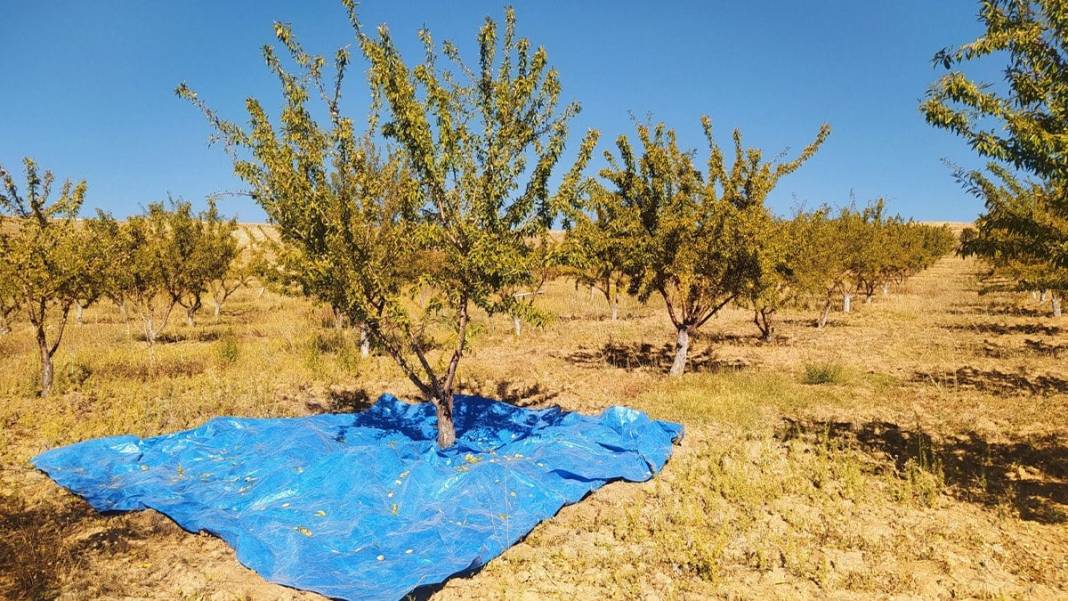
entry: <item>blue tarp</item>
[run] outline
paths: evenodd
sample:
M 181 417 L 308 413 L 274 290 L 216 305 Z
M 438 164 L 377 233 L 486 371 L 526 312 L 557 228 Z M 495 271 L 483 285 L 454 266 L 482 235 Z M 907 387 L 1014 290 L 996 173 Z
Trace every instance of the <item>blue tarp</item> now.
M 524 537 L 535 525 L 612 480 L 646 481 L 664 466 L 683 430 L 679 424 L 652 420 L 639 411 L 615 406 L 595 417 L 554 409 L 532 410 L 476 397 L 456 397 L 455 416 L 458 438 L 455 447 L 441 452 L 435 445 L 435 412 L 429 403 L 409 404 L 386 394 L 365 412 L 276 419 L 216 418 L 195 429 L 147 439 L 120 436 L 91 440 L 44 452 L 33 459 L 34 465 L 101 511 L 156 509 L 190 531 L 207 531 L 222 538 L 236 550 L 238 560 L 271 581 L 341 599 L 396 600 L 417 588 L 441 583 L 452 575 L 478 568 Z

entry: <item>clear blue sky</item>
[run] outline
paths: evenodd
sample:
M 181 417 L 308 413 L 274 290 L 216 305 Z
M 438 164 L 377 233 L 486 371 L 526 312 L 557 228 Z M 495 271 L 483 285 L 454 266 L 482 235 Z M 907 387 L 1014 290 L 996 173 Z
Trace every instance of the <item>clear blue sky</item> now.
M 948 133 L 926 125 L 916 105 L 939 73 L 929 61 L 938 49 L 967 41 L 979 34 L 975 0 L 831 0 L 815 2 L 708 0 L 681 2 L 516 2 L 520 33 L 546 48 L 562 77 L 565 98 L 579 100 L 584 109 L 573 125 L 573 152 L 579 134 L 590 126 L 603 132 L 598 155 L 620 134 L 633 131 L 630 115 L 652 115 L 678 130 L 683 143 L 703 151 L 698 116 L 709 113 L 723 142 L 735 126 L 769 154 L 806 145 L 825 121 L 833 126 L 832 136 L 814 159 L 781 183 L 769 202 L 781 213 L 798 203 L 843 205 L 853 190 L 859 202 L 884 195 L 892 211 L 927 220 L 971 220 L 982 207 L 955 184 L 941 158 L 969 166 L 980 164 L 964 143 Z M 353 42 L 341 7 L 336 1 L 186 1 L 7 2 L 0 9 L 0 163 L 15 171 L 26 154 L 63 177 L 89 180 L 88 208 L 106 208 L 121 218 L 170 193 L 200 204 L 207 193 L 241 188 L 221 147 L 208 147 L 209 128 L 198 112 L 172 94 L 177 83 L 186 81 L 227 118 L 243 119 L 243 98 L 253 95 L 279 107 L 276 82 L 265 70 L 259 47 L 272 40 L 272 21 L 290 22 L 306 48 L 330 56 L 338 46 Z M 418 59 L 417 29 L 425 23 L 439 40 L 452 39 L 473 59 L 475 33 L 484 16 L 501 17 L 504 2 L 364 1 L 360 15 L 367 26 L 385 22 L 411 58 Z M 369 97 L 362 77 L 351 77 L 345 111 L 362 121 Z M 222 210 L 245 221 L 263 221 L 263 213 L 245 198 L 223 200 Z

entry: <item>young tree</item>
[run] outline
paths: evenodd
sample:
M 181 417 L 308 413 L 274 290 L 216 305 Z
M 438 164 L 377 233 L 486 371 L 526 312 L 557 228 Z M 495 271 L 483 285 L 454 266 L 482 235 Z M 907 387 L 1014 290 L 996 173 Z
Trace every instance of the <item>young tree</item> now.
M 269 45 L 264 51 L 268 66 L 281 80 L 285 104 L 277 127 L 257 100 L 247 101 L 251 122 L 247 130 L 215 116 L 187 86 L 177 91 L 202 109 L 233 153 L 236 172 L 251 186 L 253 195 L 279 229 L 283 241 L 298 248 L 303 262 L 314 267 L 306 281 L 313 296 L 341 309 L 353 323 L 363 323 L 374 342 L 392 357 L 406 376 L 436 408 L 439 447 L 450 447 L 455 439 L 452 403 L 458 365 L 467 348 L 472 308 L 513 314 L 519 310 L 514 288 L 530 284 L 530 274 L 522 269 L 535 241 L 572 199 L 596 137 L 589 133 L 556 194 L 549 193 L 549 178 L 564 149 L 568 122 L 579 106 L 559 108 L 560 78 L 548 65 L 546 52 L 515 36 L 515 14 L 508 9 L 503 35 L 489 18 L 478 34 L 479 63 L 475 71 L 463 62 L 456 47 L 446 42 L 441 51 L 451 66 L 442 65 L 428 30 L 419 33 L 427 55 L 423 63 L 409 68 L 383 26 L 375 39 L 361 31 L 351 0 L 347 2 L 348 14 L 370 68 L 371 87 L 386 111 L 385 136 L 400 146 L 383 157 L 371 146 L 378 113 L 372 115 L 369 135 L 357 136 L 352 120 L 341 115 L 341 81 L 351 58 L 344 48 L 336 54 L 333 86 L 324 78 L 325 59 L 305 52 L 286 25 L 276 24 L 275 34 L 300 71 L 288 72 Z M 323 102 L 329 123 L 316 122 L 309 104 L 315 96 Z M 440 356 L 432 350 L 438 345 L 447 348 Z
M 618 157 L 605 153 L 609 164 L 601 175 L 615 186 L 615 196 L 621 211 L 631 212 L 628 221 L 636 225 L 631 232 L 631 291 L 644 301 L 654 294 L 661 295 L 677 332 L 675 357 L 669 373 L 676 376 L 684 372 L 691 335 L 743 292 L 760 268 L 758 253 L 772 218 L 763 201 L 781 178 L 797 169 L 816 152 L 830 131 L 824 125 L 814 141 L 794 160 L 783 163 L 765 163 L 760 149 L 743 147 L 740 131 L 734 131 L 735 159 L 729 168 L 713 137 L 710 120 L 705 116 L 702 121 L 710 151 L 705 175 L 695 167 L 692 154 L 678 148 L 675 133 L 662 125 L 638 127 L 638 137 L 642 145 L 641 156 L 637 158 L 626 135 L 617 139 Z
M 780 309 L 790 306 L 808 307 L 815 303 L 824 306 L 816 325 L 820 327 L 825 324 L 832 300 L 831 296 L 840 285 L 842 268 L 840 255 L 834 241 L 833 231 L 828 226 L 825 208 L 811 213 L 798 212 L 792 219 L 776 219 L 769 222 L 769 230 L 759 239 L 757 269 L 752 280 L 745 286 L 739 298 L 740 303 L 754 312 L 753 321 L 764 341 L 774 338 L 775 325 L 774 318 Z
M 183 201 L 172 201 L 169 208 L 160 202 L 149 204 L 144 214 L 132 216 L 121 224 L 113 223 L 108 226 L 109 235 L 115 240 L 116 257 L 107 268 L 109 285 L 104 293 L 118 302 L 124 311 L 132 311 L 142 322 L 145 340 L 153 345 L 169 323 L 173 311 L 179 306 L 185 308 L 188 323 L 202 306 L 202 299 L 212 280 L 221 276 L 229 266 L 236 248 L 232 235 L 234 221 L 221 221 L 212 201 L 204 212 L 194 213 L 190 203 Z
M 166 228 L 168 233 L 166 250 L 168 267 L 164 276 L 170 292 L 186 312 L 186 322 L 188 326 L 194 325 L 195 315 L 203 306 L 203 296 L 212 290 L 219 291 L 212 283 L 224 282 L 239 252 L 238 244 L 234 234 L 237 228 L 236 219 L 226 220 L 219 215 L 214 199 L 209 199 L 207 208 L 199 213 L 193 213 L 189 202 L 174 202 L 171 210 L 161 213 L 168 223 Z
M 53 358 L 61 343 L 71 309 L 93 284 L 98 274 L 89 268 L 101 250 L 88 235 L 89 230 L 79 224 L 77 217 L 84 200 L 87 187 L 84 180 L 74 185 L 68 180 L 64 182 L 56 198 L 50 199 L 55 178 L 51 172 L 40 173 L 35 162 L 28 158 L 24 162 L 26 175 L 24 192 L 20 192 L 11 174 L 0 166 L 0 178 L 3 184 L 0 196 L 0 272 L 6 281 L 2 286 L 6 307 L 18 307 L 23 311 L 34 330 L 40 361 L 40 384 L 42 397 L 49 395 L 54 377 Z
M 238 290 L 249 285 L 262 274 L 267 263 L 270 244 L 264 236 L 258 236 L 252 228 L 245 227 L 240 230 L 243 242 L 239 242 L 236 236 L 236 221 L 218 223 L 209 229 L 209 238 L 215 240 L 215 246 L 219 247 L 218 256 L 230 256 L 227 268 L 209 282 L 208 286 L 213 300 L 213 315 L 216 319 L 220 317 L 224 303 Z
M 536 301 L 543 292 L 546 284 L 560 274 L 563 261 L 561 243 L 555 240 L 551 232 L 547 230 L 538 233 L 536 238 L 530 242 L 531 246 L 530 251 L 523 259 L 524 265 L 517 268 L 529 273 L 529 279 L 512 287 L 510 292 L 504 289 L 503 294 L 511 294 L 516 302 L 510 311 L 513 323 L 513 335 L 519 337 L 522 333 L 522 324 L 526 322 L 542 326 L 547 315 L 536 307 Z
M 626 223 L 611 193 L 594 180 L 586 184 L 587 191 L 584 206 L 585 210 L 576 214 L 567 232 L 563 253 L 567 271 L 577 282 L 603 294 L 609 307 L 611 319 L 615 321 L 618 317 L 620 297 L 627 285 L 626 276 L 628 249 L 628 230 L 632 225 Z
M 825 326 L 834 303 L 845 291 L 849 275 L 848 271 L 845 242 L 840 221 L 829 216 L 830 211 L 826 206 L 809 213 L 799 213 L 794 217 L 792 226 L 798 251 L 794 258 L 793 275 L 797 289 L 797 304 L 806 308 L 819 307 L 820 312 L 814 325 L 819 329 Z

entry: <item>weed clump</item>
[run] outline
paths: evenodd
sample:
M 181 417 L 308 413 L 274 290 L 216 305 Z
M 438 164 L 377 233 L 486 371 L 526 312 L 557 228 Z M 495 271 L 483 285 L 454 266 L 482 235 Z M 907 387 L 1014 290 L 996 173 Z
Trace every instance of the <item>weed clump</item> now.
M 219 366 L 224 367 L 230 366 L 236 363 L 240 356 L 240 347 L 236 337 L 232 332 L 228 332 L 219 338 L 215 345 L 216 356 Z
M 844 370 L 841 365 L 830 363 L 821 363 L 819 364 L 809 364 L 805 365 L 803 379 L 803 383 L 812 385 L 835 384 L 840 384 L 844 382 L 845 378 Z

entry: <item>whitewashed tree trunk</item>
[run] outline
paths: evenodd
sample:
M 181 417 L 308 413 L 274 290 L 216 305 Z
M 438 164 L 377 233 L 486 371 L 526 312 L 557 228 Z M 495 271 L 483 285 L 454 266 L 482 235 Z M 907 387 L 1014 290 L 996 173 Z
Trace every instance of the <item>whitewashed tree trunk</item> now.
M 214 300 L 214 304 L 213 313 L 214 318 L 216 319 L 220 318 L 222 305 L 218 300 Z
M 83 319 L 84 307 L 80 303 L 76 303 L 75 318 L 77 324 L 82 325 L 83 323 Z
M 144 324 L 144 328 L 146 340 L 150 345 L 154 344 L 156 340 L 156 332 L 151 318 L 145 317 L 143 320 Z
M 522 320 L 518 317 L 514 316 L 512 317 L 513 325 L 513 332 L 516 337 L 520 336 L 522 332 Z
M 884 297 L 888 297 L 889 295 L 889 284 L 883 284 L 882 287 L 882 296 Z
M 1062 313 L 1061 303 L 1061 299 L 1058 294 L 1053 293 L 1051 296 L 1051 302 L 1053 314 L 1053 317 L 1061 317 Z
M 1039 300 L 1044 303 L 1047 299 L 1048 293 L 1048 291 L 1044 289 L 1042 291 L 1041 289 Z
M 690 336 L 687 327 L 683 326 L 678 329 L 674 360 L 669 372 L 669 376 L 680 376 L 685 370 L 690 340 Z
M 828 320 L 832 304 L 829 298 L 825 303 L 821 313 L 817 321 L 816 327 L 821 328 L 825 326 Z
M 370 355 L 370 340 L 367 328 L 365 324 L 361 324 L 360 329 L 360 351 L 361 357 L 366 358 Z
M 852 300 L 853 296 L 851 293 L 845 293 L 843 296 L 843 313 L 851 313 Z

